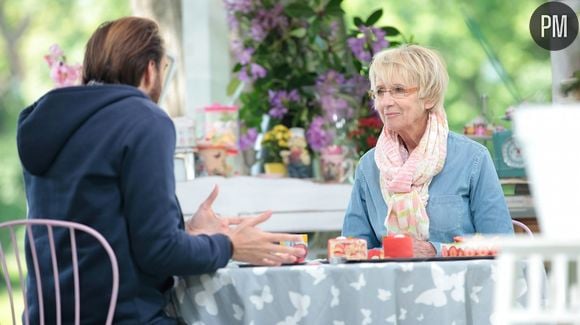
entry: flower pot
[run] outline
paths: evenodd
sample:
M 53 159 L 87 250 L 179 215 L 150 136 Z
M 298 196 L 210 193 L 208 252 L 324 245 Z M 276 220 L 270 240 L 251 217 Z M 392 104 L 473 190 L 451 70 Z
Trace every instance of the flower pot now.
M 320 164 L 322 180 L 329 183 L 342 183 L 348 180 L 354 174 L 354 161 L 348 157 L 344 151 L 339 146 L 330 146 L 323 149 L 321 153 Z
M 243 166 L 242 174 L 249 175 L 255 175 L 253 172 L 254 166 L 257 162 L 256 155 L 257 154 L 256 150 L 252 149 L 247 149 L 241 151 L 242 162 Z
M 310 164 L 306 165 L 307 164 L 294 163 L 290 163 L 287 167 L 288 172 L 288 176 L 292 178 L 300 178 L 302 179 L 307 178 L 311 178 L 312 176 L 312 167 Z
M 286 166 L 282 163 L 274 162 L 276 163 L 265 163 L 264 166 L 265 174 L 275 176 L 285 176 L 287 172 L 286 170 Z

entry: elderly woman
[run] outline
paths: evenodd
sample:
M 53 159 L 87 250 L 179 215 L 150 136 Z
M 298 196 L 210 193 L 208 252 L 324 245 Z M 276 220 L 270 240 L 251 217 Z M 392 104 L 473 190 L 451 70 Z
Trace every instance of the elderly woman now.
M 444 64 L 438 53 L 415 44 L 383 51 L 375 55 L 369 71 L 371 90 L 375 108 L 379 113 L 384 125 L 375 148 L 367 152 L 361 159 L 357 169 L 352 194 L 343 225 L 343 235 L 366 239 L 370 248 L 380 247 L 382 236 L 389 234 L 406 234 L 412 236 L 415 256 L 434 256 L 440 254 L 441 243 L 452 242 L 454 236 L 477 233 L 514 233 L 511 220 L 502 191 L 490 154 L 484 146 L 461 135 L 449 131 L 448 124 L 443 104 L 449 77 Z

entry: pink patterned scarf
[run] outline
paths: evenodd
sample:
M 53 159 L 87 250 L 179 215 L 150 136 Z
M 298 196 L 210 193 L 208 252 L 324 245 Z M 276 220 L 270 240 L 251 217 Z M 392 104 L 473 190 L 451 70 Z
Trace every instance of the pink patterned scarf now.
M 426 130 L 418 145 L 409 155 L 398 135 L 384 128 L 379 137 L 376 147 L 375 160 L 380 172 L 380 181 L 381 191 L 388 208 L 385 224 L 389 234 L 405 234 L 421 240 L 427 240 L 429 236 L 429 218 L 425 209 L 428 199 L 428 189 L 433 177 L 441 171 L 445 162 L 447 147 L 447 139 L 449 130 L 445 110 L 441 107 L 435 111 L 430 113 Z

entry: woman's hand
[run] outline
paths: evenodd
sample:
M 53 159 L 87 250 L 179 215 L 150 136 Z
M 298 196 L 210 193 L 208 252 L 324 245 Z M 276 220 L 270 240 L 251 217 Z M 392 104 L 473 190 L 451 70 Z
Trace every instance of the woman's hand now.
M 414 257 L 431 257 L 436 256 L 436 251 L 433 245 L 429 242 L 413 238 L 413 249 Z
M 237 226 L 230 228 L 226 234 L 230 237 L 233 245 L 233 259 L 239 261 L 246 262 L 257 265 L 275 266 L 284 263 L 294 263 L 300 257 L 304 257 L 306 251 L 302 248 L 298 248 L 283 246 L 277 243 L 287 241 L 301 241 L 302 237 L 298 235 L 265 232 L 255 226 L 269 219 L 272 212 L 266 212 L 257 216 L 244 218 Z
M 223 218 L 218 216 L 213 210 L 212 205 L 218 195 L 219 191 L 217 184 L 208 197 L 199 207 L 195 214 L 190 218 L 186 224 L 186 229 L 189 234 L 194 235 L 205 234 L 210 235 L 218 233 L 224 234 L 229 230 L 230 226 L 239 224 L 243 219 L 239 217 L 233 217 Z

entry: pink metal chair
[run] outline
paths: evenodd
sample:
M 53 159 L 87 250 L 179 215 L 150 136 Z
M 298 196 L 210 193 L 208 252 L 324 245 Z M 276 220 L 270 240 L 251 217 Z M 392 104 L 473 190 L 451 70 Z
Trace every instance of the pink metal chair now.
M 528 236 L 533 237 L 534 237 L 534 235 L 530 228 L 528 226 L 521 222 L 516 220 L 512 220 L 512 223 L 514 227 L 518 227 L 522 229 Z
M 40 268 L 51 268 L 54 281 L 54 296 L 56 304 L 56 324 L 61 324 L 62 320 L 60 283 L 57 259 L 57 249 L 54 242 L 53 228 L 68 229 L 70 236 L 70 243 L 74 283 L 74 306 L 75 324 L 80 324 L 80 298 L 79 275 L 76 232 L 88 234 L 98 241 L 102 246 L 109 258 L 111 266 L 112 278 L 111 294 L 106 323 L 107 325 L 112 324 L 118 294 L 119 278 L 118 263 L 114 252 L 109 244 L 103 236 L 95 230 L 85 225 L 73 222 L 47 219 L 30 219 L 0 223 L 0 230 L 8 229 L 15 257 L 24 303 L 24 310 L 23 319 L 25 324 L 29 325 L 29 309 L 26 292 L 26 276 L 23 267 L 24 255 L 19 249 L 19 243 L 16 238 L 15 229 L 25 228 L 29 242 L 32 264 L 36 277 L 36 283 L 39 306 L 40 324 L 45 325 L 44 313 L 43 290 Z M 38 255 L 33 232 L 33 227 L 46 227 L 49 245 L 41 249 L 50 249 L 51 266 L 39 265 Z M 11 308 L 13 324 L 17 324 L 16 320 L 20 317 L 15 309 L 15 305 L 6 257 L 6 253 L 0 243 L 0 261 L 3 275 L 6 285 Z M 49 319 L 48 323 L 53 323 Z

